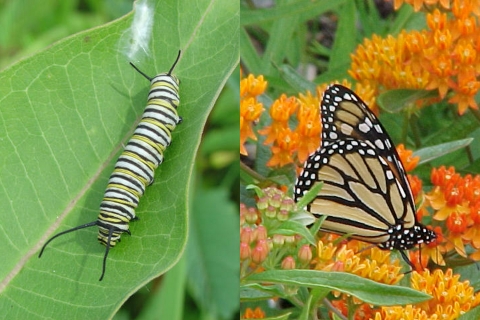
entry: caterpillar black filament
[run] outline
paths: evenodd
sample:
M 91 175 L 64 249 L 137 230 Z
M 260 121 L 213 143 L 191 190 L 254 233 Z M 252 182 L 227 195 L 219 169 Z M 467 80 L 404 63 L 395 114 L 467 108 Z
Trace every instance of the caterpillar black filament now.
M 44 245 L 39 254 L 39 259 L 42 255 L 44 250 L 49 243 L 56 238 L 67 233 L 92 226 L 99 226 L 98 241 L 106 246 L 101 275 L 99 281 L 103 279 L 106 268 L 106 261 L 110 248 L 115 246 L 120 239 L 122 233 L 129 233 L 129 221 L 136 219 L 135 210 L 147 186 L 153 183 L 155 169 L 162 163 L 164 151 L 171 141 L 171 133 L 182 120 L 176 111 L 180 101 L 179 94 L 179 79 L 171 74 L 180 57 L 180 50 L 177 57 L 168 73 L 162 73 L 152 78 L 141 71 L 134 65 L 130 63 L 137 71 L 151 82 L 147 105 L 141 120 L 124 150 L 116 162 L 114 170 L 110 177 L 100 208 L 100 212 L 97 220 L 92 222 L 75 227 L 59 233 L 50 238 Z

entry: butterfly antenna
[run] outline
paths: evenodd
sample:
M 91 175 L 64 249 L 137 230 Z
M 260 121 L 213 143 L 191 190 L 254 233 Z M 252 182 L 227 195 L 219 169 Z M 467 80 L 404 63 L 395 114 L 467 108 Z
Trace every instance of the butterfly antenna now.
M 111 239 L 114 229 L 112 226 L 110 229 L 109 227 L 109 232 L 106 245 L 106 249 L 105 254 L 103 260 L 103 264 L 101 277 L 100 277 L 99 281 L 102 281 L 103 278 L 106 270 L 106 263 L 108 255 L 110 248 L 110 243 Z
M 179 50 L 177 57 L 174 63 L 171 68 L 167 74 L 167 75 L 171 75 L 171 74 L 177 63 L 178 62 L 181 55 L 181 50 Z
M 150 77 L 143 72 L 139 69 L 131 62 L 130 61 L 130 65 L 138 72 L 143 76 L 150 81 L 153 81 L 151 80 L 154 78 Z
M 97 221 L 93 221 L 93 222 L 88 223 L 75 227 L 59 233 L 50 238 L 43 246 L 40 252 L 38 257 L 41 258 L 42 255 L 44 250 L 49 243 L 56 238 L 67 233 L 86 228 L 97 225 Z

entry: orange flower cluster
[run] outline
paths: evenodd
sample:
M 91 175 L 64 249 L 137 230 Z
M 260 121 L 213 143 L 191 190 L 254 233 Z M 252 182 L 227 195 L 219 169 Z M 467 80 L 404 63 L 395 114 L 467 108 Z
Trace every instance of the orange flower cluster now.
M 249 138 L 255 141 L 258 140 L 252 128 L 256 121 L 257 121 L 264 110 L 262 104 L 257 101 L 257 97 L 265 91 L 267 84 L 262 75 L 256 78 L 251 74 L 246 78 L 242 79 L 240 83 L 240 154 L 247 155 L 247 151 L 244 145 Z
M 456 250 L 459 255 L 466 256 L 465 244 L 469 244 L 476 249 L 480 249 L 480 175 L 473 176 L 467 174 L 464 178 L 457 173 L 453 167 L 447 168 L 432 169 L 431 179 L 434 187 L 426 196 L 430 206 L 436 211 L 433 217 L 434 220 L 444 222 L 445 236 L 447 240 L 444 245 L 443 250 L 445 251 Z M 478 250 L 469 256 L 471 259 L 480 260 L 480 250 Z
M 244 313 L 241 318 L 242 319 L 263 319 L 265 318 L 265 314 L 261 308 L 260 307 L 256 307 L 253 311 L 251 308 L 246 308 Z
M 299 165 L 305 161 L 310 153 L 314 152 L 320 144 L 320 140 L 321 124 L 319 116 L 319 103 L 318 98 L 308 93 L 299 99 L 292 97 L 288 97 L 284 94 L 278 99 L 274 101 L 270 108 L 270 114 L 272 121 L 271 125 L 258 132 L 266 137 L 265 144 L 273 144 L 271 148 L 272 154 L 272 158 L 268 161 L 267 166 L 273 167 L 278 165 L 280 167 L 292 163 Z M 298 124 L 294 130 L 289 127 L 290 119 L 294 114 Z
M 313 261 L 315 265 L 314 269 L 326 271 L 340 271 L 355 274 L 381 283 L 390 284 L 397 284 L 403 277 L 399 260 L 390 261 L 390 255 L 391 251 L 386 250 L 382 250 L 377 247 L 355 240 L 350 240 L 345 243 L 341 243 L 338 245 L 334 245 L 334 241 L 340 237 L 332 234 L 327 234 L 318 242 L 317 251 L 317 258 Z
M 364 303 L 355 307 L 355 310 L 353 316 L 353 320 L 358 320 L 371 319 L 373 316 L 376 310 L 372 308 L 369 304 Z M 352 310 L 350 305 L 348 304 L 346 300 L 333 300 L 331 303 L 340 313 L 346 317 L 350 314 Z M 332 319 L 336 319 L 331 312 L 330 311 L 330 316 Z M 352 318 L 347 318 L 350 319 Z
M 294 97 L 288 97 L 284 94 L 271 105 L 269 112 L 272 122 L 270 125 L 257 132 L 266 136 L 265 144 L 271 144 L 272 158 L 268 161 L 267 166 L 273 167 L 277 166 L 280 167 L 292 163 L 299 167 L 307 160 L 308 156 L 312 153 L 320 146 L 321 132 L 321 124 L 319 112 L 320 100 L 327 85 L 322 85 L 317 87 L 316 95 L 312 95 L 309 91 L 305 95 L 300 94 L 298 98 Z M 373 92 L 368 86 L 357 86 L 356 91 L 358 95 L 362 97 L 366 103 L 374 103 Z M 341 84 L 347 87 L 352 87 L 348 82 L 344 81 Z M 290 127 L 291 123 L 296 123 L 295 130 Z
M 449 8 L 452 14 L 450 15 L 437 9 L 427 15 L 428 30 L 418 31 L 403 31 L 396 37 L 389 35 L 386 39 L 375 35 L 370 39 L 365 39 L 352 56 L 352 63 L 349 72 L 352 77 L 362 83 L 369 84 L 377 93 L 379 86 L 389 89 L 399 89 L 403 88 L 416 89 L 438 90 L 440 98 L 444 98 L 449 92 L 449 102 L 458 104 L 458 114 L 463 114 L 467 108 L 478 109 L 474 97 L 480 88 L 480 82 L 477 78 L 480 74 L 480 44 L 480 30 L 477 25 L 477 21 L 474 14 L 480 10 L 479 0 L 453 0 L 450 7 L 449 1 L 441 1 L 444 8 Z M 424 1 L 412 0 L 417 8 L 419 3 Z M 430 0 L 427 4 L 433 4 L 437 1 Z
M 262 130 L 259 130 L 259 133 L 266 136 L 265 144 L 274 143 L 271 148 L 273 155 L 267 164 L 267 166 L 282 166 L 293 162 L 293 152 L 297 149 L 298 139 L 298 133 L 291 130 L 288 123 L 291 115 L 295 113 L 298 107 L 298 103 L 295 97 L 288 97 L 283 93 L 280 98 L 274 101 L 270 107 L 269 112 L 272 121 L 271 125 L 266 127 Z
M 397 151 L 404 167 L 407 172 L 412 171 L 417 166 L 420 159 L 421 158 L 417 156 L 413 156 L 413 151 L 411 150 L 405 149 L 405 147 L 403 144 L 399 144 L 396 148 Z
M 317 256 L 313 261 L 314 265 L 314 269 L 326 271 L 340 271 L 350 273 L 382 283 L 389 284 L 397 284 L 403 277 L 402 268 L 399 260 L 391 261 L 391 251 L 386 250 L 382 250 L 377 247 L 355 240 L 351 240 L 334 244 L 339 236 L 331 234 L 327 234 L 318 242 L 317 249 Z M 355 308 L 354 319 L 368 319 L 373 317 L 375 310 L 368 304 L 344 294 L 334 293 L 336 297 L 340 295 L 340 299 L 332 301 L 332 305 L 345 316 L 349 316 L 349 312 Z
M 374 319 L 377 320 L 416 320 L 439 319 L 451 320 L 458 319 L 459 316 L 480 304 L 480 293 L 475 293 L 468 281 L 459 281 L 459 275 L 453 275 L 452 269 L 448 269 L 445 273 L 439 268 L 432 273 L 427 269 L 421 273 L 413 272 L 411 279 L 412 288 L 419 290 L 433 296 L 433 298 L 424 302 L 414 305 L 409 305 L 402 307 L 398 306 L 392 307 L 382 307 L 381 311 L 376 313 Z
M 399 9 L 403 3 L 406 3 L 411 5 L 414 7 L 414 11 L 417 12 L 421 10 L 423 6 L 424 7 L 428 10 L 428 8 L 435 7 L 439 7 L 445 9 L 450 9 L 451 7 L 451 0 L 394 0 L 394 6 L 395 10 Z M 480 15 L 480 10 L 479 12 L 478 7 L 480 7 L 480 1 L 477 0 L 473 2 L 477 4 L 472 8 L 476 9 L 474 13 L 478 16 Z
M 420 159 L 421 158 L 417 156 L 413 156 L 413 151 L 405 148 L 403 144 L 399 144 L 396 148 L 397 152 L 404 167 L 407 172 L 411 171 L 415 169 Z M 413 198 L 417 199 L 422 191 L 422 181 L 416 176 L 408 174 L 407 175 L 412 192 Z M 421 216 L 417 218 L 421 221 Z

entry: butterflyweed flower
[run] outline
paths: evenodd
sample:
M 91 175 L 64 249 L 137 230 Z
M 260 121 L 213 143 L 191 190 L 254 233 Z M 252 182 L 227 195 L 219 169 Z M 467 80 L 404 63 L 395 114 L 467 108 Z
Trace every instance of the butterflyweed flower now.
M 255 131 L 254 127 L 265 107 L 257 100 L 257 96 L 263 93 L 267 84 L 262 75 L 256 78 L 251 74 L 246 78 L 241 80 L 240 94 L 241 98 L 240 105 L 240 154 L 248 155 L 244 145 L 248 138 L 257 141 L 257 134 L 265 136 L 264 144 L 269 145 L 272 155 L 266 165 L 270 167 L 280 167 L 290 164 L 294 164 L 298 171 L 311 153 L 315 151 L 320 144 L 321 130 L 321 124 L 319 112 L 319 106 L 323 93 L 327 86 L 326 84 L 318 86 L 315 94 L 308 92 L 295 97 L 283 94 L 278 97 L 267 110 L 270 117 L 269 125 Z M 376 112 L 374 91 L 368 84 L 358 84 L 355 89 L 356 93 Z M 339 83 L 350 88 L 351 84 L 345 80 Z
M 262 75 L 256 78 L 252 75 L 249 75 L 248 77 L 241 80 L 240 85 L 240 153 L 247 156 L 247 151 L 244 145 L 248 138 L 257 141 L 257 137 L 253 131 L 253 127 L 264 110 L 262 103 L 257 101 L 257 97 L 265 91 L 267 84 Z
M 480 304 L 480 293 L 475 293 L 474 288 L 470 286 L 469 281 L 459 281 L 460 275 L 454 275 L 451 269 L 447 269 L 445 273 L 439 268 L 432 273 L 427 269 L 421 272 L 413 271 L 411 279 L 411 287 L 432 296 L 433 298 L 419 304 L 400 307 L 382 307 L 380 311 L 375 314 L 374 320 L 387 320 L 448 319 L 454 320 L 467 311 Z
M 244 221 L 242 224 L 246 222 L 246 223 L 251 224 L 255 224 L 259 218 L 259 216 L 257 210 L 254 208 L 248 208 L 244 205 L 242 204 L 241 210 L 242 214 L 241 216 L 243 217 Z
M 252 228 L 248 226 L 244 226 L 240 231 L 240 241 L 243 243 L 249 244 L 253 242 L 255 239 L 255 234 Z
M 255 247 L 253 248 L 251 252 L 251 256 L 252 262 L 256 264 L 256 265 L 260 265 L 267 257 L 269 252 L 269 248 L 267 240 L 263 239 L 259 239 L 256 243 Z
M 260 307 L 256 307 L 253 311 L 251 308 L 246 308 L 244 313 L 241 317 L 241 319 L 261 319 L 265 318 L 265 314 L 261 308 Z
M 399 144 L 396 148 L 397 151 L 404 167 L 407 172 L 412 171 L 417 165 L 420 159 L 421 158 L 417 156 L 413 156 L 413 151 L 411 150 L 405 149 L 404 145 L 403 144 Z
M 464 177 L 457 173 L 453 167 L 448 168 L 442 167 L 432 169 L 431 180 L 434 188 L 426 194 L 427 204 L 434 211 L 433 218 L 437 224 L 443 225 L 444 232 L 443 236 L 445 239 L 440 247 L 443 252 L 455 251 L 461 256 L 466 257 L 466 245 L 469 245 L 476 250 L 468 257 L 474 260 L 480 260 L 480 227 L 480 220 L 478 215 L 480 206 L 480 176 L 475 176 L 467 175 Z
M 291 269 L 295 269 L 296 265 L 295 260 L 292 256 L 286 256 L 282 261 L 281 265 L 281 269 L 287 270 Z
M 400 319 L 404 320 L 411 319 L 456 319 L 462 314 L 480 304 L 480 293 L 476 293 L 467 281 L 460 282 L 460 275 L 455 275 L 450 268 L 445 272 L 439 269 L 431 273 L 427 268 L 419 272 L 413 271 L 411 279 L 411 287 L 433 296 L 433 299 L 414 305 L 377 308 L 373 307 L 347 295 L 333 292 L 337 298 L 330 302 L 335 308 L 345 316 L 350 315 L 349 311 L 354 310 L 354 319 Z M 352 240 L 345 243 L 334 240 L 339 236 L 331 235 L 325 235 L 318 244 L 315 269 L 329 271 L 339 271 L 348 272 L 386 284 L 397 284 L 404 275 L 398 260 L 391 261 L 390 251 L 382 250 L 376 247 L 368 247 L 360 241 Z M 416 262 L 412 257 L 412 262 Z
M 363 303 L 363 304 L 355 306 L 355 310 L 353 314 L 353 319 L 358 320 L 371 319 L 374 314 L 375 310 L 369 304 Z M 351 314 L 351 305 L 345 300 L 333 300 L 331 303 L 340 313 L 346 316 Z M 333 312 L 330 312 L 331 318 L 334 319 Z
M 403 144 L 399 144 L 396 148 L 397 152 L 404 167 L 407 173 L 415 169 L 420 159 L 421 158 L 417 156 L 413 156 L 413 151 L 405 148 Z M 412 192 L 413 198 L 417 199 L 422 191 L 422 181 L 418 177 L 413 175 L 407 174 L 407 176 Z M 417 218 L 421 221 L 421 217 L 417 214 Z
M 298 100 L 300 106 L 299 107 L 296 116 L 298 120 L 298 125 L 295 130 L 298 138 L 298 143 L 296 144 L 298 161 L 301 163 L 305 162 L 309 155 L 317 149 L 320 143 L 320 137 L 321 129 L 319 111 L 319 100 L 318 96 L 313 97 L 309 91 L 304 95 L 300 94 Z
M 379 94 L 379 87 L 386 89 L 418 89 L 437 90 L 441 99 L 447 97 L 449 102 L 457 105 L 459 114 L 463 114 L 468 108 L 478 109 L 474 97 L 480 88 L 480 82 L 478 78 L 480 74 L 480 41 L 479 30 L 476 17 L 480 11 L 480 3 L 475 0 L 432 1 L 413 0 L 404 2 L 414 4 L 414 9 L 429 8 L 426 17 L 428 29 L 419 31 L 415 30 L 402 32 L 396 36 L 389 35 L 385 39 L 375 35 L 370 39 L 365 39 L 352 56 L 352 62 L 349 72 L 352 77 L 361 83 L 367 84 L 374 88 L 375 93 Z M 403 1 L 395 1 L 395 7 L 398 8 Z
M 313 260 L 313 268 L 319 270 L 335 272 L 338 271 L 350 273 L 379 282 L 387 284 L 397 284 L 403 277 L 402 268 L 399 260 L 391 261 L 390 252 L 355 240 L 344 241 L 338 242 L 339 236 L 330 234 L 325 234 L 319 241 L 317 247 L 317 255 Z M 352 315 L 348 312 L 355 309 L 354 316 L 355 319 L 368 319 L 373 317 L 375 309 L 358 299 L 338 292 L 332 292 L 336 298 L 331 303 L 337 310 L 345 316 Z
M 299 250 L 298 253 L 298 258 L 300 262 L 306 265 L 307 265 L 311 262 L 312 258 L 312 251 L 311 247 L 307 244 L 308 245 L 302 245 Z
M 412 194 L 415 199 L 419 198 L 422 191 L 422 181 L 418 176 L 407 174 L 407 176 L 412 192 Z M 421 208 L 418 208 L 417 215 L 419 221 L 422 220 L 419 215 Z
M 270 106 L 269 113 L 272 120 L 271 125 L 268 126 L 259 131 L 259 133 L 266 136 L 265 144 L 273 144 L 271 148 L 273 156 L 266 165 L 270 166 L 283 166 L 294 161 L 291 150 L 296 150 L 298 141 L 298 135 L 290 129 L 288 123 L 291 116 L 296 110 L 298 106 L 297 100 L 293 97 L 288 97 L 283 94 Z
M 390 261 L 390 251 L 386 250 L 382 250 L 377 247 L 355 240 L 350 240 L 345 243 L 343 242 L 334 245 L 339 236 L 330 234 L 326 234 L 323 238 L 319 240 L 317 247 L 317 257 L 312 261 L 315 263 L 314 269 L 326 271 L 339 271 L 351 273 L 379 282 L 389 284 L 396 284 L 402 279 L 403 275 L 399 260 Z
M 271 124 L 258 130 L 258 134 L 266 136 L 265 145 L 271 145 L 272 158 L 266 164 L 270 167 L 281 167 L 289 164 L 293 164 L 299 169 L 307 159 L 309 155 L 315 151 L 320 145 L 321 127 L 321 122 L 319 112 L 319 104 L 324 91 L 328 85 L 318 85 L 315 95 L 309 92 L 305 94 L 301 94 L 297 97 L 288 97 L 283 94 L 270 105 L 269 113 L 271 120 Z M 374 100 L 373 91 L 366 85 L 356 86 L 356 91 L 366 103 L 374 105 Z M 343 81 L 342 85 L 351 87 L 350 83 Z
M 293 97 L 288 97 L 284 94 L 282 94 L 279 99 L 275 100 L 271 106 L 270 105 L 269 113 L 272 120 L 272 124 L 259 131 L 263 135 L 267 135 L 265 142 L 267 144 L 276 141 L 278 134 L 283 130 L 288 129 L 288 122 L 291 115 L 296 111 L 297 107 L 297 100 Z
M 240 260 L 242 261 L 246 260 L 251 257 L 251 249 L 249 244 L 244 242 L 240 242 Z

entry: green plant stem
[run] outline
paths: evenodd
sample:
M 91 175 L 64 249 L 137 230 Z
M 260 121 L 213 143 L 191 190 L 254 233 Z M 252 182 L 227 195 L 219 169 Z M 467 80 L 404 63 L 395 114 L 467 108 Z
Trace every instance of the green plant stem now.
M 242 180 L 248 184 L 255 184 L 257 185 L 262 182 L 266 180 L 266 178 L 250 168 L 244 163 L 240 161 L 240 165 L 241 173 Z M 252 181 L 246 181 L 248 180 L 244 177 L 249 177 L 252 179 L 248 179 Z
M 327 307 L 330 310 L 337 315 L 340 319 L 344 320 L 348 320 L 337 308 L 336 309 L 326 297 L 325 299 L 324 297 L 323 302 Z

